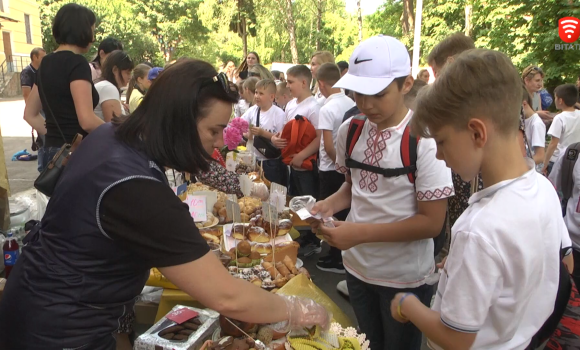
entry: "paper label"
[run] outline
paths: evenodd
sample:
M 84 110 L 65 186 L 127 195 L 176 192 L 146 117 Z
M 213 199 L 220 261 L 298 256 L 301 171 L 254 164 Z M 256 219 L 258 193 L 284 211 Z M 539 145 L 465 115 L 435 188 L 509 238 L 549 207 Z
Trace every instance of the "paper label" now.
M 279 192 L 271 192 L 269 199 L 269 203 L 276 208 L 278 213 L 283 212 L 285 208 L 286 200 L 286 196 Z
M 199 314 L 196 312 L 192 310 L 185 308 L 182 308 L 175 310 L 170 313 L 166 316 L 166 318 L 177 323 L 177 324 L 181 324 L 189 320 L 198 316 Z
M 250 196 L 253 184 L 253 183 L 250 178 L 245 174 L 243 174 L 239 176 L 240 186 L 242 192 L 246 197 Z
M 281 185 L 276 183 L 271 183 L 271 192 L 276 192 L 280 193 L 285 197 L 287 194 L 287 187 Z
M 203 222 L 207 221 L 207 210 L 206 197 L 204 196 L 192 195 L 188 195 L 186 201 L 190 211 L 190 213 L 195 222 Z
M 304 221 L 308 219 L 311 219 L 322 220 L 322 218 L 319 214 L 313 215 L 305 208 L 303 208 L 299 210 L 295 213 L 300 217 L 300 219 Z
M 228 217 L 233 219 L 233 222 L 237 223 L 241 223 L 241 213 L 239 203 L 228 200 L 226 203 L 226 209 Z
M 233 224 L 227 224 L 223 226 L 223 231 L 225 236 L 231 236 L 233 228 Z

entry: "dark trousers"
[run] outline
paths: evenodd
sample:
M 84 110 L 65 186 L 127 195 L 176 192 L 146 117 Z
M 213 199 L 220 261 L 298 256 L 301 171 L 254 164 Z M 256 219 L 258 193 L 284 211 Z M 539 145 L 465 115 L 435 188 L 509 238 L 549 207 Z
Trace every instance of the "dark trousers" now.
M 286 187 L 288 186 L 288 169 L 286 165 L 282 162 L 281 157 L 277 159 L 266 160 L 261 162 L 264 172 L 264 174 L 267 180 L 273 183 L 276 183 Z
M 347 272 L 347 284 L 351 303 L 355 312 L 360 327 L 361 333 L 365 333 L 370 342 L 370 349 L 377 350 L 420 350 L 422 343 L 422 333 L 410 322 L 404 324 L 397 321 L 391 316 L 390 305 L 392 300 L 397 293 L 406 292 L 414 293 L 425 306 L 429 307 L 434 290 L 433 286 L 425 285 L 416 288 L 402 289 L 378 286 L 366 283 L 358 279 Z
M 298 171 L 292 168 L 291 167 L 290 176 L 290 180 L 291 194 L 294 196 L 305 196 L 309 195 L 317 199 L 319 194 L 317 177 L 318 175 L 316 169 L 311 171 Z
M 336 171 L 319 171 L 319 181 L 320 195 L 318 199 L 323 200 L 329 197 L 338 191 L 341 187 L 345 181 L 345 175 L 340 173 Z M 329 255 L 333 260 L 338 261 L 342 261 L 341 249 L 336 248 L 331 246 L 330 248 Z M 347 209 L 335 214 L 334 217 L 341 221 L 345 221 L 350 209 Z
M 580 289 L 580 251 L 578 251 L 575 247 L 572 252 L 574 261 L 574 269 L 572 274 L 572 278 L 577 289 Z
M 318 187 L 318 176 L 316 166 L 315 169 L 311 171 L 298 171 L 292 168 L 290 172 L 290 194 L 293 196 L 305 196 L 309 195 L 317 199 L 319 194 Z M 301 230 L 300 233 L 306 243 L 310 242 L 319 245 L 320 241 L 311 230 Z

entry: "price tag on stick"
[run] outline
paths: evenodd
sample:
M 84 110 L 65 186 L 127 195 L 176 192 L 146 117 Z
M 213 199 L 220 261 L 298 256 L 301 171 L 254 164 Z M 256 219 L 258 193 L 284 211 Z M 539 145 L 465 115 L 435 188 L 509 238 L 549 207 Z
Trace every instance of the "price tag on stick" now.
M 207 221 L 207 217 L 206 196 L 201 196 L 187 195 L 186 202 L 189 208 L 190 213 L 195 222 L 203 222 Z
M 226 209 L 228 218 L 232 218 L 234 223 L 241 223 L 241 213 L 239 203 L 228 200 L 226 203 Z

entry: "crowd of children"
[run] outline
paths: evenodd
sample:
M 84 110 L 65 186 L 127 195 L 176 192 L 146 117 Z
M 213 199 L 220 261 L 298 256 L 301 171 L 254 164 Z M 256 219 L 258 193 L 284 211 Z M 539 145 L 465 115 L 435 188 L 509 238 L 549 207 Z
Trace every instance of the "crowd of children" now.
M 371 340 L 371 349 L 421 349 L 422 334 L 427 337 L 431 348 L 532 349 L 546 340 L 562 315 L 570 290 L 566 288 L 567 270 L 580 282 L 580 266 L 573 264 L 573 257 L 580 259 L 580 204 L 579 200 L 580 166 L 575 166 L 580 150 L 580 116 L 577 111 L 578 89 L 573 83 L 560 86 L 553 93 L 558 115 L 542 110 L 539 92 L 542 88 L 543 71 L 530 65 L 521 76 L 506 55 L 492 50 L 475 49 L 472 39 L 459 33 L 445 39 L 433 49 L 428 59 L 436 80 L 429 86 L 429 71 L 420 71 L 417 81 L 412 78 L 408 51 L 398 39 L 380 35 L 360 43 L 347 63 L 336 64 L 330 52 L 313 53 L 310 68 L 300 64 L 289 69 L 283 82 L 276 73 L 275 80 L 247 78 L 240 87 L 243 104 L 253 105 L 242 115 L 252 126 L 248 138 L 263 138 L 281 151 L 272 160 L 255 147 L 257 159 L 263 161 L 266 177 L 289 187 L 289 193 L 296 196 L 311 195 L 318 200 L 311 213 L 336 219 L 332 228 L 312 221 L 312 232 L 302 232 L 300 253 L 306 257 L 321 252 L 320 240 L 312 233 L 317 232 L 331 247 L 329 255 L 318 259 L 318 269 L 347 275 L 339 289 L 348 294 L 362 332 Z M 436 267 L 436 257 L 447 234 L 449 255 Z M 546 133 L 552 138 L 546 148 Z

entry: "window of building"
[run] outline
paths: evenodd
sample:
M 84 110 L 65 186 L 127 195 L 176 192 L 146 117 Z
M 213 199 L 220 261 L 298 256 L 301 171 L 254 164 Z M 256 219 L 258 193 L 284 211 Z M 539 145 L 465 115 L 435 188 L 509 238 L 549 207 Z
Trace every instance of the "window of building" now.
M 26 14 L 24 15 L 26 34 L 26 38 L 27 44 L 32 44 L 32 33 L 30 19 L 30 15 Z M 1 1 L 3 0 L 0 0 Z

